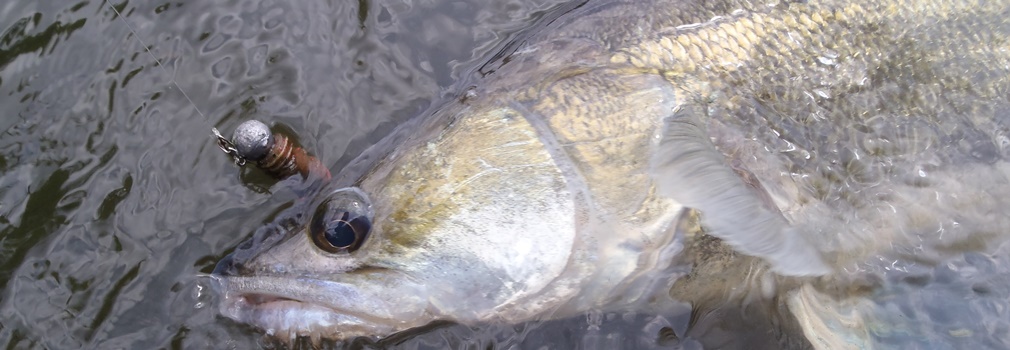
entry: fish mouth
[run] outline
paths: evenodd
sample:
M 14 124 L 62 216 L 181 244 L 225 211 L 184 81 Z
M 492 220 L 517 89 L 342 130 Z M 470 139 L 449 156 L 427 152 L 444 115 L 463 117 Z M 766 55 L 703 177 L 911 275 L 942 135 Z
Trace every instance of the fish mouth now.
M 303 337 L 339 340 L 362 336 L 372 336 L 378 334 L 390 334 L 403 329 L 428 323 L 432 319 L 420 304 L 412 308 L 389 304 L 380 299 L 354 291 L 352 286 L 331 281 L 302 278 L 294 279 L 278 277 L 249 277 L 210 275 L 213 289 L 219 296 L 219 314 L 240 323 L 252 325 L 267 334 L 283 340 Z M 383 310 L 397 310 L 389 315 Z
M 305 302 L 298 300 L 275 295 L 256 293 L 241 293 L 229 296 L 226 294 L 225 299 L 233 299 L 228 308 L 221 309 L 230 309 L 239 308 L 251 310 L 256 310 L 262 313 L 279 312 L 305 312 L 309 313 L 314 312 L 325 312 L 337 314 L 345 314 L 339 310 L 321 305 Z M 237 311 L 226 315 L 238 315 Z
M 237 322 L 251 325 L 261 330 L 267 335 L 292 341 L 299 337 L 308 337 L 314 340 L 321 339 L 341 340 L 364 335 L 388 333 L 393 331 L 393 327 L 378 320 L 373 320 L 365 315 L 360 315 L 352 310 L 346 310 L 308 301 L 301 300 L 292 296 L 256 291 L 245 291 L 234 288 L 235 284 L 232 277 L 212 276 L 220 297 L 218 308 L 221 315 Z
M 245 303 L 253 307 L 265 307 L 264 304 L 268 304 L 274 302 L 286 302 L 284 301 L 299 302 L 296 300 L 281 297 L 264 294 L 251 293 L 249 294 L 242 294 L 237 297 L 243 298 Z

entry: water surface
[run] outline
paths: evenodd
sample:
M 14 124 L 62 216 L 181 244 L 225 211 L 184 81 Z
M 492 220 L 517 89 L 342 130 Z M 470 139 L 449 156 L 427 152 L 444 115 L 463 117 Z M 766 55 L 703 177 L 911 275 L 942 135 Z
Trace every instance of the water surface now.
M 270 194 L 272 183 L 257 171 L 234 167 L 209 138 L 211 126 L 228 132 L 246 119 L 261 119 L 293 134 L 335 172 L 393 128 L 460 88 L 456 85 L 506 42 L 563 2 L 559 0 L 367 1 L 277 0 L 77 2 L 49 1 L 8 1 L 0 6 L 0 112 L 0 227 L 0 342 L 7 348 L 225 348 L 244 349 L 274 346 L 254 329 L 219 317 L 198 276 L 211 271 L 215 263 L 292 200 Z M 885 276 L 873 300 L 883 326 L 874 335 L 882 344 L 900 348 L 1005 348 L 1010 337 L 1010 275 L 1006 247 L 997 255 L 966 253 L 942 265 L 923 267 L 911 262 L 881 261 L 864 264 Z M 777 333 L 779 309 L 718 307 L 657 317 L 611 313 L 517 325 L 435 325 L 377 341 L 358 339 L 337 346 L 413 348 L 697 348 L 699 343 L 676 337 L 685 333 L 715 348 L 763 348 L 790 336 Z
M 243 121 L 254 117 L 296 132 L 302 142 L 335 171 L 394 126 L 424 110 L 493 48 L 560 2 L 545 0 L 503 1 L 478 0 L 458 1 L 178 1 L 71 2 L 51 0 L 5 2 L 0 7 L 0 140 L 0 337 L 7 348 L 249 348 L 261 345 L 257 331 L 217 317 L 195 276 L 211 271 L 215 263 L 288 200 L 269 196 L 270 182 L 257 172 L 238 169 L 217 149 L 209 135 L 213 125 L 227 132 Z

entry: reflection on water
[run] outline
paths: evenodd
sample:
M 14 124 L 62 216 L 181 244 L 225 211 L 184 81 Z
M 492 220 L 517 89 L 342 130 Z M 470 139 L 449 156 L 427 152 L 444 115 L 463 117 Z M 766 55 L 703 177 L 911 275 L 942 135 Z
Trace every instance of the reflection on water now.
M 8 347 L 57 348 L 254 347 L 261 340 L 254 330 L 217 319 L 213 311 L 194 306 L 208 297 L 196 294 L 198 273 L 207 272 L 222 255 L 242 240 L 286 200 L 265 195 L 240 181 L 240 172 L 216 148 L 209 136 L 212 125 L 227 131 L 250 117 L 281 123 L 298 132 L 303 142 L 327 163 L 338 167 L 395 125 L 424 108 L 489 50 L 553 4 L 549 1 L 502 2 L 488 1 L 417 3 L 398 1 L 327 2 L 323 1 L 249 1 L 193 2 L 126 1 L 111 4 L 125 16 L 124 23 L 105 2 L 15 1 L 0 6 L 0 131 L 0 272 L 3 291 L 0 312 L 0 337 Z M 151 46 L 149 55 L 139 41 Z
M 218 260 L 285 205 L 289 198 L 265 195 L 263 181 L 233 166 L 211 141 L 210 127 L 230 130 L 243 121 L 254 118 L 282 124 L 300 135 L 300 142 L 337 170 L 396 125 L 424 109 L 497 47 L 562 0 L 491 1 L 190 1 L 68 2 L 64 1 L 12 1 L 0 7 L 0 152 L 0 339 L 9 348 L 251 348 L 263 345 L 258 331 L 216 317 L 212 296 L 200 290 L 198 274 L 209 272 Z M 1009 331 L 1006 296 L 1010 291 L 1005 251 L 995 257 L 970 253 L 929 269 L 909 262 L 875 268 L 908 268 L 868 284 L 880 287 L 864 304 L 842 305 L 867 313 L 865 326 L 882 345 L 930 347 L 931 342 L 1005 349 Z M 780 310 L 717 305 L 704 312 L 655 317 L 609 313 L 564 320 L 469 327 L 439 324 L 378 341 L 356 340 L 349 345 L 419 348 L 574 347 L 607 349 L 618 347 L 699 348 L 700 343 L 683 337 L 705 338 L 713 345 L 733 348 L 785 342 L 775 333 Z M 825 52 L 820 61 L 827 66 L 836 65 L 837 53 Z M 827 92 L 813 92 L 824 99 L 832 98 Z M 110 6 L 124 14 L 120 20 Z

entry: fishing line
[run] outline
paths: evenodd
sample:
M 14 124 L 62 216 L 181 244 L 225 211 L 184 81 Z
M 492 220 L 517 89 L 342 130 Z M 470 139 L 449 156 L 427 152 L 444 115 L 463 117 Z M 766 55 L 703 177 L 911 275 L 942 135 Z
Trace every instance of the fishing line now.
M 211 124 L 209 120 L 177 82 L 175 73 L 169 74 L 167 69 L 160 60 L 154 55 L 149 46 L 145 43 L 141 37 L 120 12 L 109 0 L 105 0 L 105 2 L 130 31 L 148 54 L 149 54 L 164 74 L 171 76 L 170 83 L 175 86 L 201 117 L 203 121 L 211 126 L 212 136 L 216 139 L 218 147 L 232 158 L 235 163 L 240 166 L 245 164 L 246 160 L 244 156 L 232 142 L 232 141 L 222 136 L 218 129 Z
M 170 74 L 161 61 L 153 53 L 149 47 L 124 17 L 109 0 L 105 0 L 105 1 L 116 15 L 121 20 L 134 36 L 144 49 L 154 60 L 159 68 L 160 67 L 164 74 L 171 76 L 170 83 L 175 86 L 203 119 L 204 121 L 209 123 L 208 119 L 176 81 L 175 74 Z M 216 136 L 218 134 L 216 128 L 213 128 Z
M 258 166 L 269 174 L 279 179 L 299 173 L 308 178 L 311 172 L 318 178 L 327 180 L 331 178 L 330 170 L 321 164 L 319 159 L 311 155 L 304 149 L 282 135 L 271 135 L 269 127 L 259 121 L 247 121 L 235 129 L 236 141 L 231 140 L 223 136 L 216 127 L 211 124 L 212 136 L 216 139 L 218 147 L 233 159 L 237 165 L 242 166 L 249 160 L 256 161 Z M 203 119 L 205 123 L 210 124 L 208 119 L 176 81 L 175 74 L 170 74 L 163 64 L 153 53 L 148 46 L 120 12 L 109 0 L 104 1 L 126 26 L 145 50 L 154 60 L 163 73 L 172 77 L 170 83 L 175 86 Z

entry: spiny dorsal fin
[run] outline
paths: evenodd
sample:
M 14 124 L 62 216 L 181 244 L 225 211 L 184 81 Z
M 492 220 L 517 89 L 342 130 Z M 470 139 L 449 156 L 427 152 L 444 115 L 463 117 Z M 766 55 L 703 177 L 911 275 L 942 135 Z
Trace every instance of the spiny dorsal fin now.
M 721 239 L 740 252 L 768 260 L 777 273 L 797 276 L 826 274 L 830 272 L 820 253 L 796 228 L 791 226 L 776 210 L 772 210 L 740 177 L 727 163 L 726 157 L 715 148 L 706 131 L 701 106 L 681 106 L 673 115 L 665 119 L 660 142 L 651 162 L 651 174 L 656 182 L 659 193 L 701 212 L 703 225 L 709 229 L 711 234 Z

